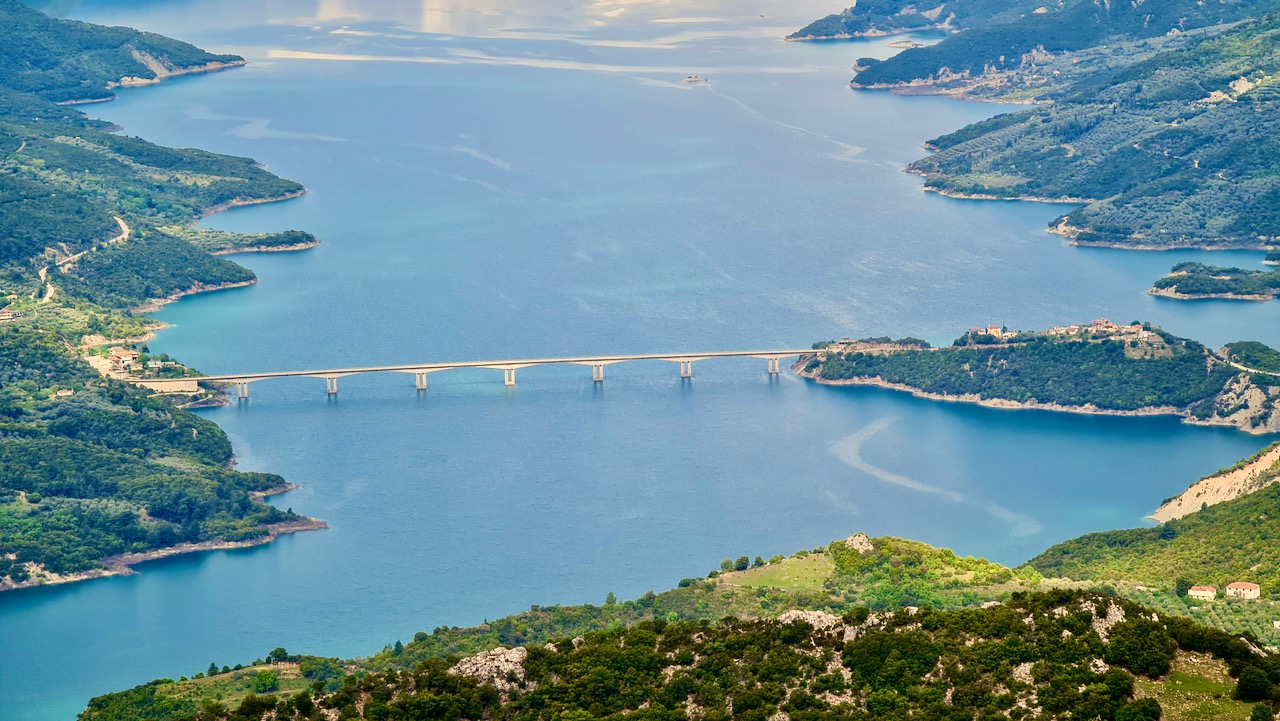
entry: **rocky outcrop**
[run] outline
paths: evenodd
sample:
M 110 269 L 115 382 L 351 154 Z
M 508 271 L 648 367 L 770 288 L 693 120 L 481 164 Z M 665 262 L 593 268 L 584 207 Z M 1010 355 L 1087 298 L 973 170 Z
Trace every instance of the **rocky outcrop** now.
M 463 659 L 450 669 L 452 673 L 473 678 L 482 683 L 489 683 L 502 692 L 507 692 L 522 685 L 525 679 L 524 663 L 528 654 L 527 648 L 522 647 L 514 648 L 498 648 Z

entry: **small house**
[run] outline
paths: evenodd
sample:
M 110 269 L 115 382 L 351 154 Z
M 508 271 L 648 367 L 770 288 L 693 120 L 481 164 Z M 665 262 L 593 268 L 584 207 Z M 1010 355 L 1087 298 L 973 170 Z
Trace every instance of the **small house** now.
M 1226 594 L 1228 597 L 1246 600 L 1254 600 L 1260 598 L 1260 585 L 1248 582 L 1231 582 L 1226 587 Z
M 1201 586 L 1197 585 L 1190 588 L 1187 593 L 1187 596 L 1195 600 L 1207 601 L 1216 599 L 1217 595 L 1217 591 L 1216 587 L 1210 586 Z
M 118 347 L 114 347 L 109 352 L 109 359 L 114 367 L 122 369 L 128 369 L 133 367 L 138 360 L 140 354 L 135 350 Z
M 74 391 L 69 389 L 60 389 L 56 391 L 56 397 L 70 397 L 74 395 Z

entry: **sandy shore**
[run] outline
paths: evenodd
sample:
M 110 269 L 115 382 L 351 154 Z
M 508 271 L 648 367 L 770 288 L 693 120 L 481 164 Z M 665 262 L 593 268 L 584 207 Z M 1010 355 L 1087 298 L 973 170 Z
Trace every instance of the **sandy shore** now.
M 1270 446 L 1237 468 L 1210 476 L 1198 481 L 1181 494 L 1165 502 L 1149 517 L 1160 522 L 1164 522 L 1179 518 L 1199 510 L 1204 506 L 1211 506 L 1249 494 L 1266 487 L 1280 480 L 1280 442 Z
M 238 542 L 212 541 L 197 543 L 186 543 L 171 547 L 143 553 L 127 553 L 102 559 L 105 568 L 67 575 L 45 573 L 38 579 L 34 578 L 21 583 L 0 582 L 0 592 L 32 587 L 62 584 L 104 577 L 136 574 L 132 567 L 149 561 L 180 555 L 210 551 L 249 548 L 267 544 L 286 534 L 329 528 L 324 521 L 302 516 L 299 520 L 267 525 L 267 535 L 256 538 Z

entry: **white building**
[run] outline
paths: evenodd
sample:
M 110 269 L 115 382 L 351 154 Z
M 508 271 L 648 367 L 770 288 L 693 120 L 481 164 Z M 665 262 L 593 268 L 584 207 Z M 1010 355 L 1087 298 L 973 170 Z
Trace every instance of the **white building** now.
M 1259 599 L 1260 595 L 1260 585 L 1247 582 L 1231 582 L 1226 587 L 1226 593 L 1227 597 L 1249 600 Z

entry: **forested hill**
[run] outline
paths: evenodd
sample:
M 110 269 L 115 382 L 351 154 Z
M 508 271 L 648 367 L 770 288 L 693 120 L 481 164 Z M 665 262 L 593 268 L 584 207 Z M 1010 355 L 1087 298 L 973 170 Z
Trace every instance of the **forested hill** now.
M 1015 20 L 1045 4 L 1040 0 L 949 0 L 936 4 L 929 3 L 927 7 L 908 0 L 862 0 L 842 12 L 824 17 L 788 36 L 788 40 L 817 40 L 872 36 L 928 29 L 954 30 Z
M 1272 81 L 1279 65 L 1275 0 L 1170 0 L 1158 3 L 1099 3 L 1087 0 L 1047 3 L 1012 20 L 990 8 L 983 16 L 963 15 L 965 29 L 932 46 L 905 50 L 886 60 L 860 59 L 853 86 L 916 93 L 942 93 L 1010 103 L 1046 103 L 1033 110 L 998 116 L 929 142 L 938 153 L 912 164 L 909 170 L 926 176 L 926 188 L 961 197 L 1079 200 L 1087 205 L 1050 225 L 1079 243 L 1138 248 L 1205 247 L 1266 248 L 1280 242 L 1280 169 L 1274 167 L 1277 107 Z
M 1258 484 L 1271 483 L 1256 492 L 1212 506 L 1155 527 L 1092 533 L 1054 546 L 1030 561 L 1029 566 L 1048 576 L 1065 576 L 1080 580 L 1109 581 L 1123 580 L 1167 586 L 1175 579 L 1184 579 L 1189 584 L 1212 585 L 1220 590 L 1234 580 L 1261 584 L 1265 595 L 1273 597 L 1280 586 L 1280 561 L 1276 554 L 1276 540 L 1280 535 L 1280 485 L 1274 485 L 1277 469 L 1269 469 Z
M 1053 104 L 990 119 L 931 142 L 938 152 L 911 165 L 910 169 L 926 176 L 926 187 L 957 195 L 1093 199 L 1053 224 L 1080 243 L 1143 248 L 1198 247 L 1268 247 L 1280 241 L 1280 168 L 1273 163 L 1280 141 L 1280 107 L 1273 79 L 1280 70 L 1280 19 L 1271 15 L 1264 20 L 1245 22 L 1225 32 L 1184 42 L 1181 46 L 1132 63 L 1100 61 L 1095 72 L 1068 71 L 1074 79 L 1055 89 Z M 1068 61 L 1056 59 L 1045 68 Z
M 337 690 L 249 696 L 230 708 L 213 700 L 200 711 L 199 719 L 376 719 L 386 721 L 421 719 L 519 719 L 684 721 L 691 719 L 898 721 L 909 719 L 1104 719 L 1108 721 L 1157 721 L 1163 717 L 1159 695 L 1183 680 L 1196 685 L 1197 699 L 1211 699 L 1218 718 L 1245 720 L 1250 706 L 1224 698 L 1238 688 L 1242 697 L 1254 701 L 1271 693 L 1270 675 L 1280 673 L 1275 656 L 1255 656 L 1247 642 L 1186 620 L 1162 618 L 1130 602 L 1093 594 L 1062 592 L 1018 597 L 1006 605 L 963 611 L 908 609 L 872 614 L 861 608 L 841 616 L 818 612 L 793 614 L 776 620 L 703 622 L 660 620 L 476 656 L 430 660 L 409 671 L 349 676 Z M 140 707 L 149 719 L 197 718 L 147 706 L 157 689 L 149 686 L 95 701 L 81 718 L 87 721 L 135 720 Z M 254 673 L 265 691 L 278 687 L 283 674 L 296 674 L 300 664 L 278 654 L 279 661 Z
M 0 0 L 0 308 L 0 590 L 125 572 L 130 564 L 169 553 L 263 542 L 279 534 L 323 525 L 262 502 L 263 494 L 287 487 L 279 476 L 233 471 L 231 444 L 219 427 L 181 408 L 191 397 L 154 397 L 142 389 L 99 374 L 84 361 L 108 345 L 135 345 L 155 324 L 133 311 L 138 305 L 197 289 L 253 282 L 253 273 L 208 251 L 259 245 L 306 246 L 315 240 L 304 232 L 254 236 L 202 232 L 189 227 L 206 211 L 239 203 L 293 197 L 303 186 L 271 174 L 252 160 L 191 149 L 172 149 L 111 132 L 111 126 L 53 101 L 110 98 L 110 87 L 128 78 L 149 80 L 192 68 L 207 69 L 241 61 L 237 56 L 212 55 L 181 42 L 134 30 L 52 19 L 13 0 Z M 170 359 L 142 356 L 130 373 L 187 374 Z
M 1121 42 L 1157 39 L 1264 15 L 1277 8 L 1273 0 L 1164 0 L 1158 3 L 1117 2 L 1104 4 L 1093 0 L 1069 0 L 1061 3 L 1033 3 L 1030 11 L 1010 20 L 996 8 L 984 8 L 987 12 L 981 19 L 969 18 L 967 29 L 929 47 L 909 49 L 883 61 L 865 60 L 866 70 L 859 72 L 854 84 L 863 87 L 888 86 L 919 81 L 974 80 L 978 76 L 1021 70 L 1028 64 L 1042 63 L 1045 56 L 1085 50 L 1105 44 L 1115 46 Z
M 1041 407 L 1088 412 L 1178 414 L 1190 422 L 1229 425 L 1251 432 L 1274 432 L 1280 428 L 1280 416 L 1275 403 L 1280 394 L 1276 376 L 1243 372 L 1198 342 L 1176 337 L 1147 323 L 1118 326 L 1105 320 L 1088 325 L 1058 327 L 1044 332 L 970 331 L 948 348 L 922 348 L 915 342 L 851 341 L 819 345 L 818 353 L 807 362 L 802 374 L 825 383 L 858 383 L 910 389 L 923 394 L 992 405 Z
M 75 21 L 53 19 L 17 0 L 0 0 L 0 85 L 57 102 L 100 100 L 112 97 L 111 89 L 126 79 L 152 80 L 170 73 L 205 67 L 243 63 L 241 56 L 211 54 L 189 44 L 162 36 L 121 27 L 108 27 Z

